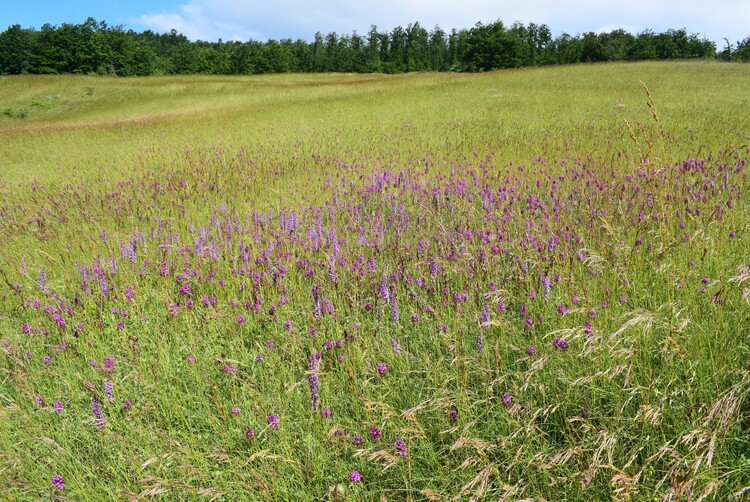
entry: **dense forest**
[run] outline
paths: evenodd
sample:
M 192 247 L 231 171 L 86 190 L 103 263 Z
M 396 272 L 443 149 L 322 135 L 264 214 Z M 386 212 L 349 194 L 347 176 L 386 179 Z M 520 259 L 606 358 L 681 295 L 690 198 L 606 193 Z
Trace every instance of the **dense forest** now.
M 690 58 L 717 58 L 723 60 L 750 60 L 750 36 L 732 45 L 727 39 L 725 48 L 718 52 L 715 43 L 681 29 L 658 33 L 648 30 L 634 35 L 623 30 L 616 30 L 606 33 L 563 34 L 554 38 L 549 27 L 545 25 L 515 23 L 509 26 L 500 21 L 447 32 L 436 26 L 429 31 L 418 23 L 381 32 L 375 25 L 365 34 L 316 33 L 312 41 L 286 39 L 265 41 L 193 42 L 175 30 L 160 34 L 149 30 L 139 33 L 90 18 L 81 24 L 44 25 L 40 30 L 13 25 L 0 34 L 0 74 L 90 73 L 125 76 L 161 74 L 247 74 L 293 72 L 368 72 L 455 71 L 472 72 L 506 68 L 570 63 Z

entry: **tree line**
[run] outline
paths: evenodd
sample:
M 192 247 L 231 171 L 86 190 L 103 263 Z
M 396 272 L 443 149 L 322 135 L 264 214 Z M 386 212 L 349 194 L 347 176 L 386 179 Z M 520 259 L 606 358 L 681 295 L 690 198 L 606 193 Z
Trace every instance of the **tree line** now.
M 635 35 L 620 29 L 605 33 L 563 34 L 555 38 L 547 25 L 514 23 L 508 27 L 500 20 L 487 24 L 478 23 L 470 29 L 456 29 L 446 32 L 437 26 L 429 31 L 417 22 L 388 31 L 380 31 L 375 25 L 365 34 L 316 33 L 312 41 L 280 39 L 219 42 L 192 41 L 175 30 L 166 33 L 138 32 L 90 18 L 80 24 L 45 25 L 40 29 L 22 28 L 16 23 L 0 34 L 0 74 L 42 74 L 71 73 L 128 76 L 163 74 L 249 74 L 295 72 L 370 72 L 397 73 L 419 71 L 448 71 L 473 72 L 507 68 L 589 62 L 695 58 L 714 58 L 724 60 L 750 60 L 750 37 L 734 44 L 727 41 L 726 48 L 717 53 L 716 43 L 681 29 L 658 33 L 648 30 Z

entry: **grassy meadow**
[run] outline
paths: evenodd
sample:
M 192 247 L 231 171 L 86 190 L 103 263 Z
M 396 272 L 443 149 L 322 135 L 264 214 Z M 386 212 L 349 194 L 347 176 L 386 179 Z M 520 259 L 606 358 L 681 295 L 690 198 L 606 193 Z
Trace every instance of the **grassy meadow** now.
M 7 500 L 606 500 L 746 500 L 750 494 L 750 114 L 750 65 L 692 61 L 549 67 L 475 74 L 201 76 L 130 78 L 75 76 L 0 77 L 0 499 Z

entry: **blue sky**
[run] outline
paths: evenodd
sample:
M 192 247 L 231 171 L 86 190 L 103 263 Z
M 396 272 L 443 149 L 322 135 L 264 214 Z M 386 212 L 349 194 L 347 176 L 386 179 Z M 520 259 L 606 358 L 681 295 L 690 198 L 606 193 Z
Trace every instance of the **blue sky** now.
M 673 28 L 684 28 L 716 42 L 721 49 L 724 36 L 734 43 L 750 35 L 750 0 L 486 0 L 144 0 L 0 0 L 0 32 L 13 24 L 39 29 L 43 24 L 81 23 L 89 16 L 112 25 L 122 25 L 127 29 L 166 32 L 173 28 L 194 40 L 261 40 L 286 38 L 311 40 L 316 31 L 348 34 L 355 30 L 364 35 L 373 23 L 382 31 L 417 21 L 428 30 L 437 25 L 447 31 L 453 28 L 469 28 L 479 21 L 487 23 L 499 19 L 509 25 L 514 21 L 543 23 L 548 25 L 556 36 L 564 32 L 574 35 L 589 31 L 600 32 L 620 27 L 634 34 L 649 28 L 658 32 Z

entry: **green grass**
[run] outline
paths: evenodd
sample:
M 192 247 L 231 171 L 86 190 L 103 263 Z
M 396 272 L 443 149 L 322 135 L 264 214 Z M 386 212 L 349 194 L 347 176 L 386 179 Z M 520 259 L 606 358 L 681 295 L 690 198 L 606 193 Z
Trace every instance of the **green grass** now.
M 0 295 L 0 498 L 14 501 L 66 496 L 75 500 L 139 499 L 316 500 L 520 500 L 742 500 L 750 489 L 750 210 L 747 175 L 750 139 L 749 66 L 704 62 L 665 62 L 545 68 L 471 75 L 280 75 L 257 77 L 160 77 L 128 79 L 26 76 L 0 79 L 0 129 Z M 311 407 L 312 375 L 319 381 L 319 408 Z M 313 288 L 319 291 L 322 314 L 314 315 Z M 52 475 L 64 477 L 65 490 L 52 487 Z M 269 427 L 267 414 L 278 415 L 279 430 Z M 409 453 L 399 456 L 396 440 L 404 440 Z M 102 407 L 101 419 L 92 412 L 94 398 Z M 361 472 L 362 482 L 349 482 L 352 471 Z M 369 435 L 370 426 L 382 431 L 378 441 Z
M 166 155 L 177 156 L 187 148 L 221 147 L 233 150 L 271 142 L 276 154 L 287 164 L 294 146 L 333 155 L 343 151 L 354 156 L 380 152 L 406 160 L 422 152 L 445 156 L 468 153 L 480 147 L 508 159 L 550 154 L 565 141 L 583 151 L 600 135 L 612 140 L 630 141 L 622 131 L 623 118 L 647 119 L 641 80 L 654 94 L 664 121 L 679 130 L 701 130 L 707 143 L 721 143 L 725 137 L 748 142 L 748 97 L 735 87 L 748 77 L 744 65 L 683 62 L 602 65 L 584 67 L 557 67 L 473 75 L 432 74 L 386 75 L 278 75 L 258 77 L 158 77 L 125 79 L 71 76 L 28 76 L 3 78 L 0 88 L 0 109 L 30 109 L 27 119 L 0 118 L 0 131 L 5 146 L 0 154 L 3 179 L 36 176 L 57 179 L 84 176 L 100 167 L 128 171 L 132 166 L 145 167 Z M 41 99 L 56 103 L 51 110 L 34 109 L 31 103 Z M 382 139 L 396 137 L 396 143 Z

